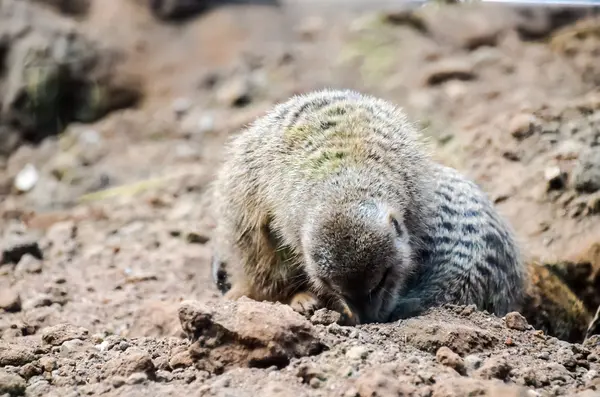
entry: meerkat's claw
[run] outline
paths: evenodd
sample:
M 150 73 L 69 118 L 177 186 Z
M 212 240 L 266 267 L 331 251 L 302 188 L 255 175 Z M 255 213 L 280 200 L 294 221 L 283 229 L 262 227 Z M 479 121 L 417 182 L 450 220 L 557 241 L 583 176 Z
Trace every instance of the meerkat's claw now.
M 245 296 L 251 299 L 252 299 L 252 295 L 250 290 L 244 285 L 236 284 L 231 287 L 223 296 L 225 299 L 232 300 L 237 300 L 243 296 Z
M 340 300 L 338 309 L 337 310 L 342 316 L 341 320 L 341 324 L 344 325 L 351 326 L 360 324 L 360 320 L 358 314 L 353 311 L 350 307 L 344 300 Z
M 313 313 L 320 305 L 318 298 L 310 292 L 300 292 L 293 296 L 290 302 L 290 306 L 296 311 L 304 315 L 309 315 Z

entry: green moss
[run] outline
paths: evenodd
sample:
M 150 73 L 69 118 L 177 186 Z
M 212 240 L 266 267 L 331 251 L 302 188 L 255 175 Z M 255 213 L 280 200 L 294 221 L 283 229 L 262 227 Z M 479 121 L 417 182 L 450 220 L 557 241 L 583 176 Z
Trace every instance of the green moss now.
M 348 43 L 342 49 L 339 60 L 343 64 L 353 62 L 359 62 L 359 70 L 363 83 L 367 85 L 374 85 L 392 71 L 398 50 L 398 40 L 393 33 L 393 27 L 386 23 L 383 17 L 378 14 L 369 17 L 361 27 L 355 38 L 350 39 Z

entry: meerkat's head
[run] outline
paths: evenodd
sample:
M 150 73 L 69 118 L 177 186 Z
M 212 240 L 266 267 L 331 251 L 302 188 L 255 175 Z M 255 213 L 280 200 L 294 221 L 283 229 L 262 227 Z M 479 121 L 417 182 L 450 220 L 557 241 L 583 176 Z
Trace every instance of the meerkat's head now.
M 303 232 L 302 242 L 309 278 L 316 289 L 341 299 L 348 305 L 361 323 L 386 321 L 394 307 L 396 298 L 412 270 L 410 240 L 409 233 L 403 222 L 403 213 L 393 207 L 377 201 L 367 200 L 332 208 L 324 208 L 316 209 L 313 216 L 309 217 Z

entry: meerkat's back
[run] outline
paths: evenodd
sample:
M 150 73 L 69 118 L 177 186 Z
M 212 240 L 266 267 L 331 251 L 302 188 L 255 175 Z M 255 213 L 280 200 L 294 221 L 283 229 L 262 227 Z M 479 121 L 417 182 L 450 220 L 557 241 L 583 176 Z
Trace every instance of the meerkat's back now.
M 519 247 L 511 227 L 498 213 L 485 193 L 473 182 L 452 168 L 437 164 L 430 170 L 435 177 L 436 187 L 430 203 L 432 209 L 430 219 L 424 220 L 430 224 L 430 234 L 423 239 L 424 243 L 418 253 L 419 271 L 414 277 L 406 294 L 399 298 L 392 320 L 416 315 L 431 307 L 447 303 L 468 305 L 475 304 L 479 309 L 502 315 L 513 310 L 518 310 L 524 296 L 527 273 Z

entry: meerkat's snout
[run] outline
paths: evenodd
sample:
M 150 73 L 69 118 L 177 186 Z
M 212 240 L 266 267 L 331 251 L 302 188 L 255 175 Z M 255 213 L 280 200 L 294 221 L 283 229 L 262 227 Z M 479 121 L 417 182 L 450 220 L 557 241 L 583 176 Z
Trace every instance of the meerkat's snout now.
M 401 220 L 383 206 L 373 205 L 368 202 L 354 205 L 343 206 L 319 217 L 305 236 L 305 253 L 307 258 L 309 274 L 317 289 L 342 301 L 340 310 L 349 312 L 362 323 L 386 321 L 394 306 L 396 298 L 410 266 L 410 249 L 407 232 Z

